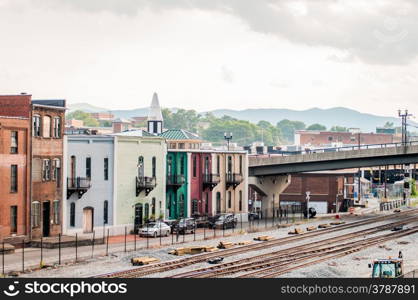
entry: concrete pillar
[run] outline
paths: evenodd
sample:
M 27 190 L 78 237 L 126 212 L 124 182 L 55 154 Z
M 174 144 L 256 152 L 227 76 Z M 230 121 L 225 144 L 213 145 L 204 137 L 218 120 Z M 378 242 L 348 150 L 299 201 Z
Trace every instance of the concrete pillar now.
M 291 182 L 291 175 L 283 175 L 281 176 L 250 176 L 248 179 L 248 184 L 255 185 L 266 194 L 262 201 L 262 207 L 263 217 L 265 217 L 265 213 L 267 210 L 267 217 L 271 218 L 273 216 L 272 212 L 274 207 L 276 211 L 279 207 L 279 195 L 288 187 Z M 274 206 L 273 203 L 273 197 L 274 199 Z

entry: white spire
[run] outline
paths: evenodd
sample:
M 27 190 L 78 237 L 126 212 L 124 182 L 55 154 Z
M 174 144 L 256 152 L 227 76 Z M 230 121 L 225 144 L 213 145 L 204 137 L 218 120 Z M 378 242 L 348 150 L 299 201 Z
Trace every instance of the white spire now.
M 157 93 L 154 93 L 153 96 L 151 105 L 149 110 L 148 117 L 148 121 L 163 121 L 162 113 L 161 111 L 161 107 L 160 107 Z

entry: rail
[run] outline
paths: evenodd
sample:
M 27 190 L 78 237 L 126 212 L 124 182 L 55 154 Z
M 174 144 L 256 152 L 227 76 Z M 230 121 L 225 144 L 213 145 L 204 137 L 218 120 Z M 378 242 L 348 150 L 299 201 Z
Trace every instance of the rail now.
M 295 151 L 282 151 L 280 150 L 275 153 L 259 154 L 251 155 L 256 157 L 259 156 L 279 156 L 302 155 L 307 155 L 317 153 L 335 152 L 346 151 L 350 151 L 370 149 L 380 149 L 385 148 L 402 147 L 406 147 L 416 145 L 418 145 L 418 141 L 412 141 L 405 143 L 396 143 L 374 144 L 357 145 L 329 148 L 317 148 L 313 149 L 307 148 L 303 150 Z

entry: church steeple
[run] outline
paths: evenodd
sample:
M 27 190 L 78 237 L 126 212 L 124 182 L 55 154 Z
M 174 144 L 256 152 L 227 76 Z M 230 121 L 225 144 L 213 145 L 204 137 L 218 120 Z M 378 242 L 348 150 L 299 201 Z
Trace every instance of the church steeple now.
M 157 135 L 162 133 L 163 125 L 163 119 L 158 97 L 157 93 L 154 93 L 148 115 L 148 132 L 153 134 L 157 134 Z

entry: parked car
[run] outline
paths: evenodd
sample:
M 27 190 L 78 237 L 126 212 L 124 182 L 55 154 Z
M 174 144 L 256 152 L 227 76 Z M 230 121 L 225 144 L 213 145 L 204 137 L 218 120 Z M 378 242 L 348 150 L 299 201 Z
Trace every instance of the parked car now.
M 152 237 L 163 236 L 167 236 L 170 234 L 171 230 L 170 226 L 163 222 L 151 222 L 144 226 L 139 230 L 139 236 L 148 236 Z
M 178 220 L 164 220 L 163 222 L 169 226 L 171 230 L 171 233 L 174 233 L 175 232 L 175 228 L 178 222 Z
M 222 229 L 235 228 L 238 222 L 237 218 L 233 214 L 227 213 L 225 214 L 219 214 L 217 215 L 209 221 L 210 228 L 218 228 Z
M 180 234 L 194 233 L 194 232 L 196 229 L 196 223 L 195 219 L 191 218 L 181 218 L 174 228 L 174 231 L 179 233 Z
M 260 215 L 259 213 L 251 212 L 249 213 L 248 214 L 248 219 L 251 220 L 256 220 L 260 219 Z

